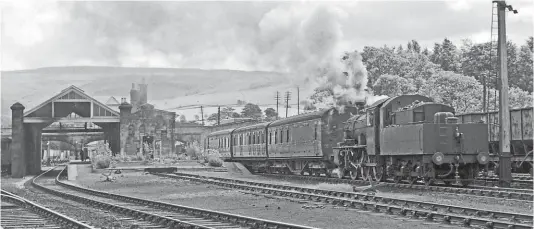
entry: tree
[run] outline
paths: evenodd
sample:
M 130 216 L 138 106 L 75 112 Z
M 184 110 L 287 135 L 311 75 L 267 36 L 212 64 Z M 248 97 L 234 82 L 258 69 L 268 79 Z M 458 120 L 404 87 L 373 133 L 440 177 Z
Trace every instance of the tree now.
M 260 119 L 262 116 L 262 112 L 259 106 L 251 103 L 247 103 L 241 113 L 242 117 L 246 117 L 256 119 Z
M 239 113 L 235 112 L 235 109 L 231 107 L 225 107 L 221 109 L 221 119 L 234 118 L 238 118 L 240 116 Z
M 199 115 L 194 115 L 195 120 L 197 121 L 201 120 L 200 119 Z
M 386 95 L 390 97 L 399 96 L 397 95 L 407 94 L 415 92 L 415 85 L 411 81 L 396 75 L 390 75 L 386 74 L 379 77 L 377 81 L 373 85 L 373 89 L 376 95 Z
M 456 47 L 449 39 L 445 38 L 441 46 L 440 53 L 439 63 L 441 67 L 442 70 L 447 71 L 451 71 L 457 73 L 461 73 L 460 70 L 461 70 L 460 57 L 459 53 Z
M 441 54 L 442 56 L 442 51 L 441 44 L 435 42 L 433 50 L 430 56 L 430 60 L 434 63 L 441 66 L 441 58 L 442 60 Z
M 275 119 L 279 116 L 278 115 L 275 109 L 271 108 L 268 108 L 264 110 L 265 115 L 268 120 L 277 120 Z
M 509 94 L 509 105 L 510 109 L 521 108 L 532 106 L 533 100 L 533 94 L 530 92 L 528 92 L 516 87 L 511 87 L 510 86 L 508 96 Z M 489 102 L 488 106 L 489 105 L 488 109 L 491 111 L 500 109 L 499 108 L 499 104 L 497 100 L 499 95 L 499 92 L 492 88 L 490 88 L 489 91 L 489 96 L 488 100 Z M 496 93 L 497 97 L 496 99 L 495 95 Z M 483 110 L 478 110 L 481 111 Z
M 217 121 L 218 119 L 218 114 L 216 113 L 212 113 L 214 114 L 209 115 L 207 119 L 205 120 L 210 121 Z
M 533 37 L 531 36 L 520 48 L 517 61 L 517 87 L 518 87 L 529 92 L 533 92 L 533 79 L 534 75 L 533 70 Z
M 522 108 L 532 106 L 533 102 L 533 94 L 516 87 L 510 87 L 509 90 L 509 104 L 510 108 Z
M 429 52 L 428 48 L 425 48 L 422 53 L 424 56 L 429 56 L 430 54 L 430 50 Z
M 362 54 L 362 60 L 366 67 L 368 74 L 368 80 L 367 87 L 371 88 L 373 85 L 381 75 L 394 75 L 411 80 L 413 80 L 416 89 L 420 88 L 426 79 L 440 70 L 438 65 L 431 62 L 428 55 L 416 52 L 406 52 L 406 51 L 399 53 L 394 52 L 393 49 L 386 46 L 380 48 L 370 47 L 366 46 Z M 418 45 L 416 41 L 412 41 L 411 45 L 412 49 Z
M 412 40 L 411 43 L 412 51 L 416 53 L 420 53 L 421 51 L 421 47 L 417 41 L 416 40 Z
M 183 115 L 181 115 L 180 118 L 180 122 L 182 123 L 186 123 L 187 121 L 185 116 Z
M 447 71 L 439 72 L 431 77 L 421 89 L 418 94 L 426 95 L 434 99 L 435 102 L 447 104 L 455 108 L 456 112 L 459 113 L 473 112 L 480 111 L 482 107 L 481 101 L 482 95 L 482 85 L 473 77 L 466 76 Z

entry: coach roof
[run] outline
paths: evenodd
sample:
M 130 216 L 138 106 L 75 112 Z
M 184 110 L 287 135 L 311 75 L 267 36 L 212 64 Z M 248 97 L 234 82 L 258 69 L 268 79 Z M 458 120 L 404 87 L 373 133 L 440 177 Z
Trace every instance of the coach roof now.
M 213 132 L 209 134 L 208 135 L 208 136 L 212 136 L 223 135 L 230 134 L 233 130 L 234 132 L 235 128 L 231 128 L 229 129 L 222 130 L 214 132 Z
M 239 132 L 244 131 L 256 129 L 265 129 L 270 122 L 262 122 L 264 123 L 260 123 L 248 126 L 240 127 L 235 129 L 235 132 Z
M 290 117 L 272 122 L 269 126 L 270 127 L 282 125 L 296 122 L 305 121 L 309 120 L 323 117 L 326 114 L 332 110 L 337 110 L 334 108 L 330 108 L 326 109 L 322 109 L 318 111 L 314 112 L 306 113 Z

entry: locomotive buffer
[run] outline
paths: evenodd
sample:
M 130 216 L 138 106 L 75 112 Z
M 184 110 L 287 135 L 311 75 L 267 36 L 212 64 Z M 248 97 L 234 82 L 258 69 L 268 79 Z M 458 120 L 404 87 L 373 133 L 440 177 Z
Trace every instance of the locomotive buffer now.
M 498 46 L 500 86 L 499 95 L 499 101 L 500 107 L 499 111 L 500 137 L 499 149 L 500 153 L 499 164 L 499 176 L 500 186 L 505 187 L 509 187 L 512 181 L 511 168 L 510 133 L 510 117 L 508 93 L 507 57 L 506 34 L 506 26 L 505 22 L 506 10 L 507 9 L 517 15 L 517 10 L 514 10 L 511 5 L 506 5 L 505 1 L 492 1 L 493 4 L 497 3 L 498 15 Z

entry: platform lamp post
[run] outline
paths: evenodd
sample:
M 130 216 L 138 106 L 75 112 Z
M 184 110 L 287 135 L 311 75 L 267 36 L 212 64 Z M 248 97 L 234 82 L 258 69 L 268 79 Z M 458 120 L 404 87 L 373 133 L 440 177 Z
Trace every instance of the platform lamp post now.
M 46 146 L 47 144 L 47 152 L 46 157 L 47 165 L 51 164 L 50 163 L 51 152 L 50 151 L 50 141 L 47 141 Z
M 494 1 L 491 3 L 496 3 L 498 11 L 498 44 L 499 74 L 500 78 L 499 89 L 499 102 L 500 106 L 499 113 L 500 135 L 500 141 L 499 148 L 500 153 L 499 162 L 499 181 L 501 187 L 509 187 L 512 181 L 511 168 L 510 134 L 510 114 L 509 110 L 508 87 L 507 53 L 506 36 L 506 25 L 505 21 L 507 9 L 517 15 L 518 11 L 513 9 L 511 5 L 507 5 L 505 1 Z
M 77 158 L 77 147 L 78 143 L 79 142 L 75 141 L 74 150 L 74 158 L 75 156 L 74 160 L 78 159 Z

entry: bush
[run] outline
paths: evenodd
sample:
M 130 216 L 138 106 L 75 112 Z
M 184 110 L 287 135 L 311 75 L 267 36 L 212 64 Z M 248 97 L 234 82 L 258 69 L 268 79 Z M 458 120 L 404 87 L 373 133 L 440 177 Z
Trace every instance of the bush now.
M 200 148 L 197 146 L 194 145 L 187 148 L 186 147 L 186 151 L 187 155 L 191 157 L 191 159 L 199 159 L 203 156 L 202 155 Z
M 97 155 L 95 159 L 94 157 L 93 164 L 96 168 L 97 169 L 102 169 L 109 168 L 111 163 L 111 159 L 109 156 L 103 155 Z
M 209 165 L 213 167 L 221 167 L 223 164 L 223 160 L 221 158 L 214 155 L 210 155 L 207 157 L 208 165 Z

